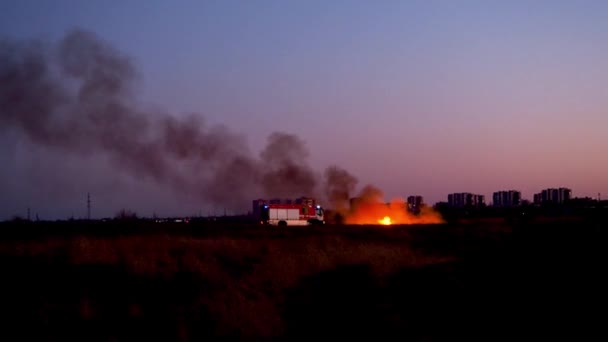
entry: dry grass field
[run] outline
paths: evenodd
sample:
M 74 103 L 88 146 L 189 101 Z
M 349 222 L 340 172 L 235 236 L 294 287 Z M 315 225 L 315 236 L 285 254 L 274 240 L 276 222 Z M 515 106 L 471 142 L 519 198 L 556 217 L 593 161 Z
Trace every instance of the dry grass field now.
M 211 339 L 262 340 L 307 340 L 325 337 L 344 339 L 353 337 L 381 339 L 398 338 L 419 341 L 470 339 L 490 341 L 549 337 L 569 331 L 579 337 L 599 326 L 590 310 L 601 309 L 599 298 L 605 292 L 602 272 L 605 234 L 599 226 L 589 224 L 577 230 L 573 223 L 518 226 L 477 224 L 390 226 L 331 226 L 283 229 L 218 224 L 90 223 L 77 223 L 29 224 L 6 223 L 0 226 L 0 266 L 2 270 L 1 313 L 6 340 L 65 341 L 199 341 Z M 573 318 L 583 318 L 581 325 L 574 325 Z

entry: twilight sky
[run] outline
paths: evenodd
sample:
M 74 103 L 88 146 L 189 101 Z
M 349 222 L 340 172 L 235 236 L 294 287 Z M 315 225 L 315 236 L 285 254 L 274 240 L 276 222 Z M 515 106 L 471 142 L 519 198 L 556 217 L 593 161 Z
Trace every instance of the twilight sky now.
M 198 112 L 211 124 L 221 124 L 244 136 L 254 154 L 262 149 L 270 132 L 280 131 L 300 136 L 309 151 L 309 164 L 321 173 L 328 165 L 337 164 L 357 177 L 359 187 L 371 183 L 384 191 L 387 200 L 419 193 L 429 203 L 446 200 L 449 192 L 470 192 L 484 194 L 488 203 L 494 190 L 518 189 L 527 200 L 545 187 L 570 187 L 576 197 L 608 195 L 608 1 L 264 1 L 152 1 L 0 0 L 0 39 L 59 41 L 69 29 L 78 28 L 93 32 L 132 60 L 140 76 L 134 96 L 141 105 L 169 112 L 178 117 Z M 14 129 L 0 130 L 0 220 L 26 214 L 27 207 L 44 218 L 80 217 L 86 214 L 85 193 L 92 192 L 94 217 L 111 216 L 121 208 L 129 208 L 144 216 L 219 213 L 223 208 L 188 197 L 148 180 L 139 179 L 114 168 L 104 156 L 68 154 L 34 144 Z M 239 208 L 250 209 L 250 200 Z

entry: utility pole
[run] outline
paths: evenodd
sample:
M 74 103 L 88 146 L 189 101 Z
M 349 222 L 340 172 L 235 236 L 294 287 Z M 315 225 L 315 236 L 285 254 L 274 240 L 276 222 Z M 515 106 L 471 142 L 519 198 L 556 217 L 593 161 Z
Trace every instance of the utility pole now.
M 90 193 L 87 193 L 87 219 L 90 220 L 91 218 L 91 206 Z
M 28 206 L 27 211 L 27 220 L 30 221 L 30 209 Z

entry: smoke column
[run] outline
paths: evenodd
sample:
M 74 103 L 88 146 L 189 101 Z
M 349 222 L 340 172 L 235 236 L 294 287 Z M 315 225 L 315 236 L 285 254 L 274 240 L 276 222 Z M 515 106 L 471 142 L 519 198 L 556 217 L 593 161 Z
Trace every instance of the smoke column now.
M 348 171 L 337 166 L 330 166 L 325 171 L 325 181 L 324 188 L 326 192 L 325 195 L 329 203 L 334 210 L 341 215 L 345 215 L 347 210 L 349 207 L 349 201 L 351 197 L 351 193 L 355 190 L 358 180 L 355 176 L 351 175 Z
M 267 145 L 259 157 L 253 156 L 244 142 L 244 138 L 221 126 L 208 127 L 201 115 L 193 114 L 184 118 L 177 118 L 166 113 L 144 111 L 133 101 L 134 87 L 138 78 L 137 72 L 130 60 L 91 32 L 74 29 L 56 44 L 38 41 L 0 41 L 0 129 L 15 129 L 36 144 L 69 153 L 81 154 L 106 153 L 117 166 L 137 177 L 145 177 L 170 186 L 177 191 L 194 194 L 198 198 L 229 207 L 238 207 L 258 196 L 293 196 L 312 195 L 316 185 L 313 170 L 303 162 L 308 153 L 303 142 L 293 135 L 277 132 L 270 135 Z
M 136 178 L 146 178 L 171 187 L 175 192 L 191 194 L 198 200 L 232 209 L 248 207 L 253 198 L 326 197 L 329 206 L 352 223 L 375 223 L 378 215 L 385 215 L 387 210 L 357 212 L 352 209 L 349 202 L 358 180 L 347 171 L 337 166 L 331 166 L 325 170 L 323 185 L 316 182 L 320 178 L 307 163 L 309 153 L 303 141 L 296 136 L 281 132 L 270 133 L 265 147 L 258 156 L 251 153 L 243 137 L 222 126 L 208 126 L 201 115 L 195 114 L 179 118 L 163 112 L 143 110 L 134 100 L 135 88 L 139 75 L 131 61 L 93 33 L 74 29 L 58 42 L 0 40 L 0 130 L 12 130 L 39 146 L 76 155 L 104 154 L 119 168 L 126 171 Z M 382 191 L 367 185 L 358 196 L 364 203 L 381 204 Z M 393 216 L 402 214 L 388 210 Z M 324 190 L 319 192 L 317 186 L 322 186 Z M 403 217 L 401 221 L 412 221 Z

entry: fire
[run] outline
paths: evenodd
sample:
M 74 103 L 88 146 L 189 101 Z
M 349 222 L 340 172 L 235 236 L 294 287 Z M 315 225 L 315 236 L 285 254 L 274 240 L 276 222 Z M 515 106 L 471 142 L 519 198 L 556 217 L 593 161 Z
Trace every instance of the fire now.
M 379 223 L 383 225 L 391 225 L 391 220 L 389 216 L 386 216 L 382 219 L 378 220 L 378 224 Z
M 384 201 L 382 192 L 378 189 L 372 186 L 368 186 L 362 190 L 358 197 L 351 199 L 350 208 L 343 211 L 344 223 L 349 224 L 353 224 L 374 225 L 378 224 L 386 226 L 390 226 L 410 224 L 428 224 L 445 223 L 440 214 L 431 207 L 423 206 L 415 213 L 410 210 L 407 203 L 402 198 L 395 198 L 389 202 Z

